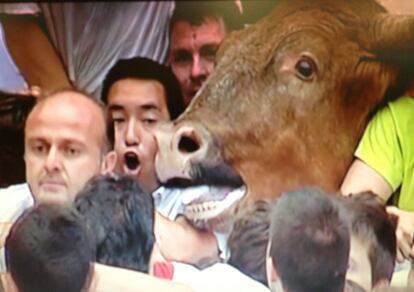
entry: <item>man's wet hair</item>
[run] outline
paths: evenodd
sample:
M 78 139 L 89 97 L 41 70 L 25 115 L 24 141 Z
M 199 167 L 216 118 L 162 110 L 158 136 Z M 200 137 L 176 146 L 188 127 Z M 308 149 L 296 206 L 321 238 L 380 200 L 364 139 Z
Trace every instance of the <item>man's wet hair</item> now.
M 46 291 L 79 292 L 86 286 L 90 275 L 90 262 L 94 261 L 94 253 L 93 246 L 83 226 L 80 215 L 74 209 L 55 205 L 39 205 L 28 210 L 15 222 L 6 240 L 6 264 L 17 287 L 20 292 L 42 292 Z
M 154 80 L 159 82 L 164 88 L 167 107 L 172 120 L 178 117 L 184 110 L 184 103 L 179 83 L 175 76 L 169 67 L 160 64 L 150 59 L 142 57 L 134 57 L 136 58 L 125 59 L 121 59 L 116 62 L 108 72 L 104 80 L 101 95 L 101 99 L 106 105 L 108 102 L 108 94 L 113 84 L 120 80 L 129 79 Z
M 96 247 L 96 261 L 100 263 L 145 272 L 149 272 L 149 262 L 155 240 L 154 229 L 154 204 L 151 195 L 144 192 L 137 181 L 131 177 L 112 174 L 101 176 L 97 176 L 92 178 L 78 195 L 75 201 L 75 207 L 78 212 L 83 215 L 84 223 L 88 232 L 94 236 L 94 240 Z
M 186 21 L 195 26 L 199 26 L 207 20 L 214 20 L 218 21 L 223 20 L 227 32 L 244 28 L 243 19 L 241 13 L 234 1 L 176 1 L 176 5 L 170 22 L 170 35 L 175 24 L 179 21 Z
M 343 211 L 336 202 L 320 189 L 314 188 L 304 188 L 282 194 L 272 211 L 270 233 L 270 248 L 269 255 L 285 290 L 293 292 L 303 291 L 334 292 L 342 292 L 344 288 L 350 248 L 350 239 L 347 221 Z
M 234 224 L 232 232 L 230 234 L 228 242 L 228 246 L 230 250 L 230 257 L 228 263 L 249 276 L 267 286 L 266 267 L 266 250 L 269 238 L 269 234 L 270 218 L 272 202 L 261 200 L 259 200 L 240 213 Z
M 355 236 L 365 242 L 369 242 L 369 253 L 368 255 L 371 266 L 372 278 L 372 288 L 382 280 L 392 281 L 391 280 L 394 269 L 396 257 L 397 243 L 396 234 L 397 218 L 388 214 L 385 207 L 380 198 L 370 191 L 353 194 L 347 197 L 340 197 L 349 215 L 351 235 Z

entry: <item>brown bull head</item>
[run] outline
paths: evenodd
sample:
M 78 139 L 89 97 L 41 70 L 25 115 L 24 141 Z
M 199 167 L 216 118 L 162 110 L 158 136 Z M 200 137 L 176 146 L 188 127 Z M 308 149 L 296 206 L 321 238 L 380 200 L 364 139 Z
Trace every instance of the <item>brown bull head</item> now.
M 161 129 L 157 135 L 160 151 L 156 161 L 158 177 L 164 182 L 175 177 L 191 179 L 207 178 L 220 183 L 228 180 L 234 184 L 239 184 L 237 173 L 248 187 L 248 195 L 254 198 L 275 197 L 282 192 L 304 185 L 317 185 L 328 191 L 337 190 L 352 159 L 355 148 L 371 115 L 384 101 L 399 96 L 408 80 L 409 67 L 414 68 L 414 17 L 390 16 L 380 5 L 373 1 L 349 0 L 338 1 L 280 0 L 271 14 L 260 22 L 239 32 L 233 33 L 221 48 L 216 69 L 185 113 L 172 123 Z

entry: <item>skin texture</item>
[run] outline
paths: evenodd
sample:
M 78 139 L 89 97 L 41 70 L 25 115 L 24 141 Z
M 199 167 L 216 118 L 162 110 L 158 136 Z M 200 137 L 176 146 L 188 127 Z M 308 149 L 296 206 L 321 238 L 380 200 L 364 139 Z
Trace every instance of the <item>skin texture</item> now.
M 171 67 L 180 84 L 184 99 L 185 105 L 188 105 L 196 93 L 215 67 L 215 61 L 216 51 L 226 35 L 226 30 L 223 21 L 206 19 L 200 26 L 191 25 L 188 21 L 182 20 L 175 23 L 171 33 L 170 62 Z
M 267 197 L 277 197 L 283 192 L 305 185 L 317 185 L 330 192 L 337 191 L 353 158 L 353 153 L 371 114 L 398 80 L 399 69 L 404 63 L 394 56 L 408 55 L 414 44 L 413 19 L 389 16 L 382 7 L 372 1 L 298 1 L 280 1 L 269 16 L 242 31 L 232 33 L 220 47 L 217 66 L 202 89 L 186 111 L 173 125 L 166 126 L 157 133 L 157 139 L 162 140 L 156 165 L 158 174 L 164 181 L 173 176 L 194 179 L 200 166 L 213 168 L 226 163 L 236 170 L 248 188 L 247 196 L 254 200 Z M 181 147 L 183 138 L 192 140 L 198 147 Z M 387 57 L 392 66 L 380 61 Z M 387 98 L 397 97 L 388 94 Z
M 116 168 L 117 172 L 128 174 L 137 178 L 150 193 L 160 186 L 154 169 L 154 163 L 155 155 L 158 149 L 152 131 L 161 122 L 166 122 L 170 119 L 167 107 L 165 92 L 163 86 L 156 80 L 122 79 L 112 85 L 108 95 L 108 106 L 110 115 L 115 125 L 115 149 L 118 158 Z M 138 156 L 140 165 L 137 171 L 131 171 L 125 166 L 125 153 L 132 152 Z
M 77 193 L 81 189 L 88 179 L 104 170 L 105 138 L 105 124 L 103 112 L 95 103 L 78 93 L 66 91 L 58 94 L 45 100 L 37 105 L 28 117 L 25 129 L 25 152 L 24 157 L 26 165 L 26 178 L 37 203 L 69 203 L 73 201 Z

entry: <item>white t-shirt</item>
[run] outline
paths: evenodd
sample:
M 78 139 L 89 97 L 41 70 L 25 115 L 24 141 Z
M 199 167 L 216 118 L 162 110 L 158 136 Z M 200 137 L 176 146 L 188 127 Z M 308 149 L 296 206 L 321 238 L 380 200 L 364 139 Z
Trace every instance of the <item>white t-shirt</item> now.
M 75 87 L 91 94 L 100 99 L 102 84 L 106 74 L 118 59 L 126 59 L 138 56 L 145 57 L 156 61 L 165 64 L 168 53 L 169 42 L 168 37 L 169 22 L 175 6 L 175 1 L 127 1 L 114 3 L 110 2 L 73 2 L 65 1 L 61 3 L 18 3 L 0 4 L 0 13 L 15 14 L 29 13 L 34 14 L 40 12 L 43 19 L 52 44 L 61 59 L 70 80 Z M 6 69 L 1 62 L 1 71 Z
M 14 185 L 7 188 L 0 189 L 0 223 L 6 223 L 15 222 L 18 217 L 27 209 L 34 205 L 34 201 L 28 185 L 29 184 L 24 183 L 22 184 Z M 6 272 L 5 258 L 4 253 L 4 247 L 1 247 L 0 252 L 0 273 Z
M 182 189 L 176 188 L 167 188 L 162 186 L 155 190 L 152 194 L 154 200 L 154 204 L 155 208 L 160 214 L 169 219 L 173 221 L 180 215 L 184 213 L 184 206 L 181 199 Z
M 232 292 L 230 291 L 241 292 L 245 291 L 248 292 L 254 291 L 255 292 L 267 292 L 271 291 L 267 287 L 247 276 L 235 268 L 227 264 L 217 263 L 207 268 L 200 270 L 191 265 L 181 263 L 173 262 L 174 269 L 173 280 L 190 286 L 196 291 L 221 291 Z
M 8 50 L 5 38 L 3 27 L 0 21 L 0 62 L 1 66 L 0 75 L 0 90 L 8 92 L 15 92 L 19 90 L 27 89 L 27 84 L 20 71 L 16 65 L 13 59 Z

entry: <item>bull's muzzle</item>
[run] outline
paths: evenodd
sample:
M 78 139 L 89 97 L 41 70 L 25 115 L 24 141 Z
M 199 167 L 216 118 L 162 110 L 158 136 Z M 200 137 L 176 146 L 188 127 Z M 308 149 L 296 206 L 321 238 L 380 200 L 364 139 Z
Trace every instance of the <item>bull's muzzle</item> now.
M 192 169 L 194 165 L 206 159 L 210 141 L 211 141 L 209 134 L 201 126 L 187 125 L 174 126 L 172 123 L 168 123 L 159 127 L 155 134 L 159 149 L 155 161 L 156 172 L 159 180 L 164 183 L 173 178 L 192 179 Z

